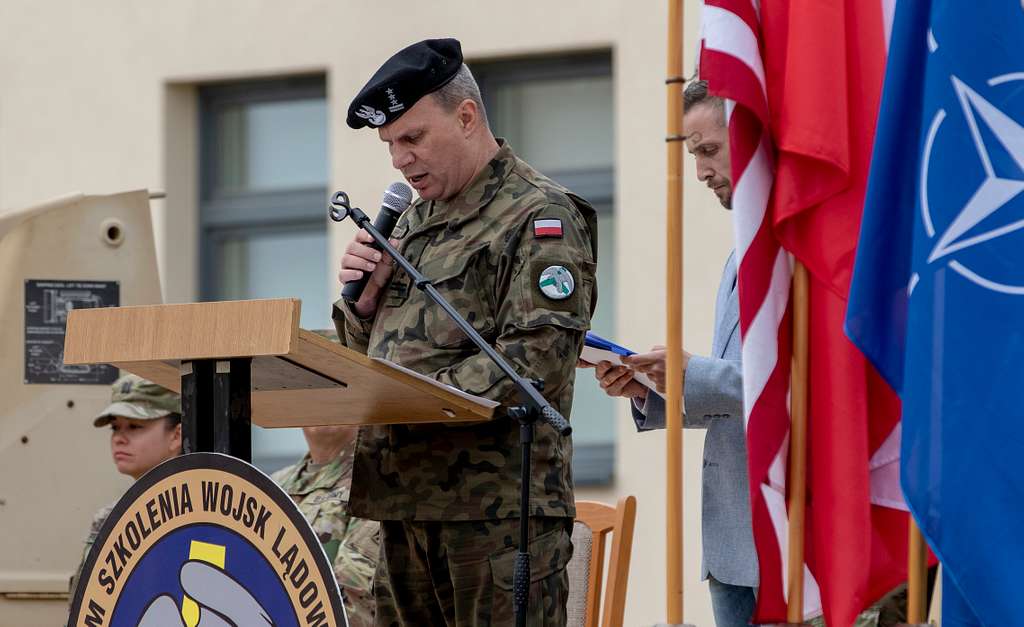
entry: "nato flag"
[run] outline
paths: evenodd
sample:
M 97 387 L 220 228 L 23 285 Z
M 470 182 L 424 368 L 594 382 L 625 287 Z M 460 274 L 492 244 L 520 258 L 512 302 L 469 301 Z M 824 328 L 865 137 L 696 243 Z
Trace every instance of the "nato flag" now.
M 847 334 L 875 364 L 903 400 L 901 481 L 908 505 L 948 575 L 944 589 L 944 625 L 1024 625 L 1024 600 L 1019 581 L 1024 568 L 1024 5 L 1018 1 L 900 0 L 897 4 L 867 196 L 846 321 Z

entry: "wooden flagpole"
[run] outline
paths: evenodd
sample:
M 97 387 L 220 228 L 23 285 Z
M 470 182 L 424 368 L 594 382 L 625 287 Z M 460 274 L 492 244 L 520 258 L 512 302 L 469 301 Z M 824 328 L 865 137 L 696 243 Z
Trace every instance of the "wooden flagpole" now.
M 788 559 L 788 605 L 787 620 L 791 623 L 801 624 L 803 620 L 804 556 L 807 449 L 807 428 L 809 337 L 809 290 L 807 269 L 798 260 L 795 264 L 793 279 L 793 311 L 794 315 L 793 356 L 791 379 L 791 415 L 789 477 L 788 483 L 789 499 Z
M 924 624 L 927 617 L 927 549 L 922 534 L 913 517 L 909 517 L 908 531 L 909 535 L 908 552 L 908 603 L 907 624 Z
M 682 126 L 683 105 L 682 92 L 682 53 L 683 9 L 682 0 L 668 0 L 667 86 L 667 199 L 666 212 L 667 274 L 666 393 L 667 491 L 666 497 L 667 523 L 667 570 L 666 575 L 668 624 L 682 624 L 683 607 L 682 564 L 683 560 L 682 517 L 683 484 L 682 479 L 682 312 L 683 264 L 682 253 L 683 217 L 682 151 L 683 147 Z

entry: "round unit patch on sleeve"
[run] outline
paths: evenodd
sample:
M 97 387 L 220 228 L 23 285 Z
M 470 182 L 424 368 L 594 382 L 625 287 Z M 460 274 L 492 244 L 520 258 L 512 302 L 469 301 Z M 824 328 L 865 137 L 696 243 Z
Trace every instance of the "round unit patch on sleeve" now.
M 543 294 L 547 297 L 553 300 L 563 300 L 568 298 L 573 294 L 575 287 L 575 281 L 570 271 L 563 266 L 557 265 L 552 265 L 544 269 L 539 277 L 538 286 Z

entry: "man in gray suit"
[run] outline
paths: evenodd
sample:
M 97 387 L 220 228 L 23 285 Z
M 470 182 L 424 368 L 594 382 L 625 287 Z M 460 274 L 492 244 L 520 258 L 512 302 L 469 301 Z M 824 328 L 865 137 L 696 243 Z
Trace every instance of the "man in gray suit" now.
M 684 427 L 707 429 L 703 459 L 702 514 L 703 578 L 708 579 L 717 627 L 746 627 L 753 612 L 758 581 L 758 566 L 751 527 L 744 418 L 738 299 L 736 288 L 737 270 L 733 252 L 728 256 L 718 292 L 715 310 L 715 325 L 711 356 L 705 357 L 683 352 Z M 704 80 L 690 83 L 684 91 L 685 113 L 683 121 L 687 149 L 696 159 L 697 177 L 715 192 L 724 208 L 729 209 L 732 195 L 728 136 L 722 99 L 709 94 Z M 653 351 L 626 358 L 627 366 L 612 366 L 608 361 L 597 365 L 595 374 L 606 394 L 632 398 L 633 416 L 639 431 L 665 428 L 665 401 L 633 378 L 636 370 L 649 376 L 663 394 L 665 387 L 665 349 L 656 346 Z

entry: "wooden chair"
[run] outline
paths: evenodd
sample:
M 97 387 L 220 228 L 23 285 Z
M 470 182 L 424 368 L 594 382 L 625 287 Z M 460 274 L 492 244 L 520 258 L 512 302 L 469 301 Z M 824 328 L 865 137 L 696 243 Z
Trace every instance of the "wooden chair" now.
M 572 536 L 574 552 L 568 566 L 570 588 L 568 604 L 568 625 L 583 627 L 620 627 L 623 621 L 636 511 L 636 498 L 630 495 L 620 498 L 616 507 L 594 501 L 576 501 L 577 516 Z M 612 536 L 608 577 L 605 586 L 603 610 L 601 604 L 605 549 L 610 532 Z

